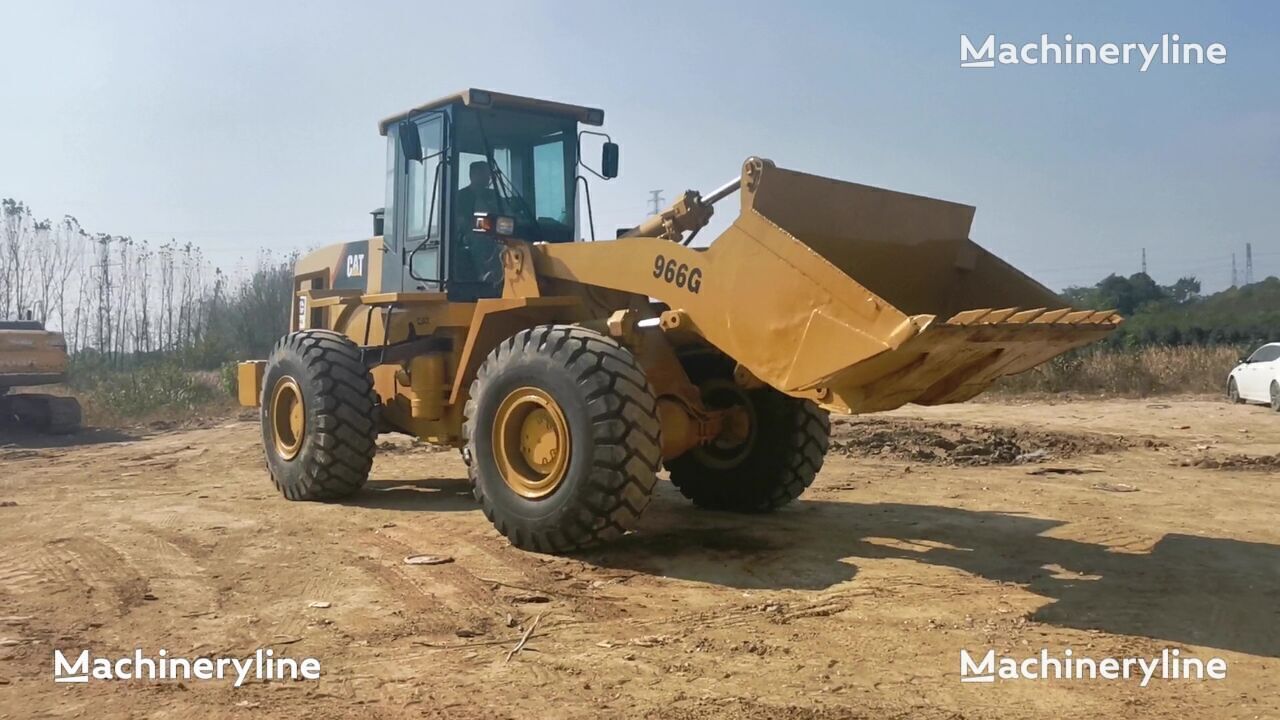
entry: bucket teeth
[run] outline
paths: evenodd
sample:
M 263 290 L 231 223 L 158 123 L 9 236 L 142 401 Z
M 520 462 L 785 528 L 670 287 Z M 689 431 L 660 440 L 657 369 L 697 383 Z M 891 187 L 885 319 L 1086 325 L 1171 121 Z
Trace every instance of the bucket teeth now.
M 992 311 L 989 309 L 976 309 L 961 312 L 955 315 L 947 321 L 947 324 L 956 325 L 969 325 L 974 323 Z
M 1045 313 L 1046 308 L 1035 308 L 1037 309 L 1026 310 L 1018 312 L 1007 318 L 1006 323 L 1023 324 L 1030 322 L 1034 319 Z
M 946 324 L 965 326 L 973 325 L 1022 324 L 1095 325 L 1115 325 L 1121 322 L 1122 318 L 1112 310 L 1076 310 L 1069 308 L 1050 310 L 1039 308 L 1024 310 L 1017 308 L 992 309 L 986 308 L 961 312 L 950 318 Z
M 1099 339 L 1124 320 L 1112 310 L 1024 308 L 976 309 L 958 313 L 945 323 L 934 323 L 879 357 L 823 380 L 855 412 L 870 412 L 894 408 L 910 402 L 928 405 L 961 402 L 976 396 L 1000 378 L 1027 370 L 1060 354 Z
M 1018 308 L 1004 308 L 1006 309 L 993 310 L 989 313 L 981 318 L 980 324 L 987 325 L 992 325 L 1001 323 L 1012 316 L 1017 312 Z
M 1036 323 L 1055 323 L 1072 311 L 1070 308 L 1063 308 L 1061 309 L 1047 311 L 1032 322 Z

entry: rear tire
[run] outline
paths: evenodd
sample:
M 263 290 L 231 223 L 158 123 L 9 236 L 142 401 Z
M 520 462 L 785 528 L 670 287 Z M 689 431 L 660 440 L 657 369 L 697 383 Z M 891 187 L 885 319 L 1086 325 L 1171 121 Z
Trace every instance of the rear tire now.
M 500 344 L 488 355 L 469 390 L 463 432 L 473 493 L 489 521 L 518 548 L 561 554 L 616 539 L 634 527 L 650 500 L 660 460 L 660 438 L 655 399 L 644 374 L 631 353 L 606 336 L 576 326 L 548 325 L 524 330 Z
M 811 401 L 794 398 L 767 387 L 745 391 L 733 382 L 734 360 L 717 353 L 694 353 L 681 359 L 692 381 L 702 389 L 704 402 L 711 408 L 744 407 L 751 427 L 739 445 L 711 444 L 691 450 L 665 463 L 673 483 L 683 495 L 704 509 L 754 513 L 773 511 L 798 498 L 813 481 L 822 466 L 829 443 L 830 425 L 828 414 Z
M 358 346 L 345 336 L 328 330 L 307 329 L 283 337 L 273 349 L 266 368 L 261 399 L 261 422 L 266 461 L 275 486 L 290 500 L 336 500 L 357 492 L 367 481 L 376 450 L 377 418 L 372 378 L 364 364 Z
M 1237 383 L 1235 378 L 1230 378 L 1228 383 L 1227 392 L 1227 398 L 1230 403 L 1235 404 L 1243 404 L 1244 402 L 1239 393 Z

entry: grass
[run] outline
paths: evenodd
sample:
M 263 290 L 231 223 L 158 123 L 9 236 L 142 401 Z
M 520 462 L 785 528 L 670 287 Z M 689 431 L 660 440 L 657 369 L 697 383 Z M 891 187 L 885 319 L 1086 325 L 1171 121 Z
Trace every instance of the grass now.
M 1240 348 L 1229 346 L 1206 347 L 1190 346 L 1170 347 L 1153 346 L 1129 350 L 1086 349 L 1066 354 L 1030 371 L 1003 379 L 991 392 L 998 395 L 1050 394 L 1067 393 L 1135 397 L 1178 394 L 1219 394 L 1224 393 L 1228 374 L 1245 352 Z
M 99 426 L 123 426 L 158 421 L 174 421 L 187 419 L 193 416 L 225 411 L 231 404 L 217 372 L 190 372 L 171 362 L 163 362 L 126 369 L 108 369 L 100 367 L 78 367 L 73 363 L 69 383 L 84 405 L 87 422 Z

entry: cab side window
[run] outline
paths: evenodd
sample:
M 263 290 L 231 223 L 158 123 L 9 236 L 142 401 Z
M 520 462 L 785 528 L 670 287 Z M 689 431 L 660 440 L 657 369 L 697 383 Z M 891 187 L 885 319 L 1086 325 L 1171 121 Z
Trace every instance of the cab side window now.
M 533 162 L 535 216 L 539 218 L 547 218 L 561 224 L 572 226 L 574 218 L 569 217 L 569 209 L 566 199 L 572 191 L 570 180 L 566 175 L 565 143 L 561 138 L 551 142 L 535 145 L 532 150 Z
M 443 178 L 441 170 L 443 157 L 440 153 L 443 137 L 443 117 L 437 116 L 417 126 L 425 158 L 424 162 L 411 162 L 407 168 L 406 197 L 407 213 L 406 232 L 408 238 L 422 240 L 428 236 L 438 241 L 440 234 L 442 204 L 438 201 L 442 195 L 447 179 Z
M 440 260 L 444 207 L 448 178 L 447 167 L 443 153 L 445 117 L 438 114 L 418 120 L 417 126 L 424 159 L 420 162 L 409 162 L 405 168 L 404 191 L 402 198 L 402 216 L 403 247 L 411 253 L 410 273 L 415 279 L 426 280 L 441 278 Z

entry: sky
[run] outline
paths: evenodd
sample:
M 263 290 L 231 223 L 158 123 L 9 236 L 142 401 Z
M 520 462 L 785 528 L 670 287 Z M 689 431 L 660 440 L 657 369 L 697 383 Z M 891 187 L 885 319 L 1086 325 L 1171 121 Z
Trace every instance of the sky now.
M 76 216 L 86 229 L 160 242 L 172 238 L 195 243 L 228 271 L 265 248 L 286 252 L 369 236 L 369 211 L 383 205 L 385 142 L 376 131 L 379 118 L 469 86 L 605 108 L 605 129 L 621 147 L 621 177 L 591 185 L 597 229 L 634 225 L 648 212 L 649 191 L 660 188 L 668 201 L 687 188 L 709 191 L 735 176 L 747 155 L 768 157 L 782 167 L 976 205 L 972 239 L 1053 288 L 1093 283 L 1110 272 L 1137 273 L 1145 247 L 1150 274 L 1161 284 L 1195 274 L 1209 292 L 1229 285 L 1233 251 L 1243 280 L 1245 243 L 1252 243 L 1256 280 L 1280 272 L 1280 5 L 1270 3 L 698 2 L 237 2 L 1 2 L 0 13 L 0 196 L 24 200 L 40 217 Z M 1070 34 L 1084 42 L 1158 42 L 1162 33 L 1179 33 L 1185 42 L 1224 43 L 1229 56 L 1222 66 L 1031 66 L 961 69 L 960 34 L 1020 43 Z M 717 224 L 733 217 L 731 202 Z

